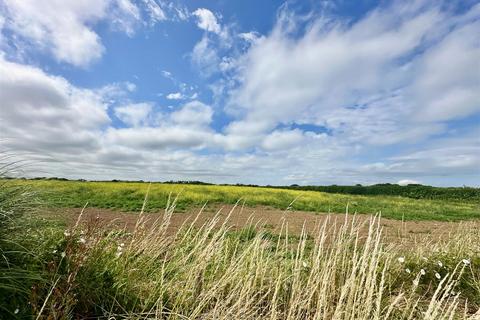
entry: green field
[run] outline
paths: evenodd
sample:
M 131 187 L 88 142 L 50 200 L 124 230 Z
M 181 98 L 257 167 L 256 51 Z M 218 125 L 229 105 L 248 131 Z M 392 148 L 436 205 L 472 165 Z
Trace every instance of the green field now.
M 475 320 L 480 312 L 480 254 L 478 221 L 463 222 L 440 238 L 423 237 L 405 232 L 398 235 L 400 241 L 384 242 L 383 224 L 373 218 L 365 224 L 358 220 L 338 224 L 333 219 L 312 233 L 293 234 L 288 227 L 277 232 L 246 223 L 235 229 L 213 217 L 198 226 L 193 222 L 178 227 L 171 222 L 179 209 L 167 204 L 169 196 L 179 195 L 179 207 L 185 211 L 208 202 L 216 205 L 243 200 L 247 206 L 263 205 L 285 209 L 294 199 L 293 208 L 321 212 L 344 212 L 347 202 L 352 212 L 371 213 L 381 210 L 383 215 L 390 218 L 455 220 L 480 218 L 478 203 L 470 199 L 464 201 L 415 199 L 390 196 L 362 196 L 272 188 L 177 184 L 4 179 L 0 186 L 0 319 L 256 319 L 288 320 L 301 319 L 448 320 L 452 319 Z M 139 212 L 144 200 L 149 189 L 147 209 L 153 211 L 166 209 L 163 214 L 146 216 L 132 214 L 135 222 L 131 229 L 80 216 L 76 223 L 66 223 L 61 215 L 44 216 L 36 210 L 52 207 L 61 214 L 64 208 L 89 206 Z
M 397 196 L 373 195 L 364 196 L 327 193 L 315 191 L 292 190 L 260 187 L 172 184 L 152 183 L 150 187 L 147 211 L 157 211 L 165 208 L 169 195 L 179 197 L 177 211 L 183 211 L 207 204 L 233 204 L 240 200 L 247 206 L 267 206 L 280 209 L 285 209 L 289 207 L 293 210 L 311 211 L 321 213 L 344 213 L 348 204 L 349 212 L 368 213 L 374 213 L 381 212 L 382 216 L 386 218 L 412 220 L 427 220 L 454 221 L 480 218 L 480 206 L 476 198 L 461 200 L 445 200 L 415 199 Z M 142 206 L 149 184 L 137 182 L 92 182 L 45 180 L 11 180 L 6 183 L 17 185 L 26 186 L 35 192 L 43 205 L 53 207 L 83 207 L 88 201 L 89 207 L 107 208 L 125 211 L 139 211 Z

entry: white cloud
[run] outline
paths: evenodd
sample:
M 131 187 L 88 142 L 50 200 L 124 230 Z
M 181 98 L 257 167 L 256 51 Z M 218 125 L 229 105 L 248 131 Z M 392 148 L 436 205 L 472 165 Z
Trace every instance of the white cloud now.
M 149 103 L 136 103 L 134 104 L 129 104 L 124 106 L 120 106 L 115 108 L 115 115 L 123 122 L 128 125 L 135 127 L 146 125 L 148 121 L 149 116 L 152 111 L 153 104 Z
M 271 133 L 265 137 L 262 143 L 262 147 L 267 150 L 276 150 L 289 149 L 300 144 L 304 138 L 303 134 L 301 130 L 295 129 L 297 130 L 283 131 L 275 131 Z
M 128 0 L 94 0 L 72 1 L 26 0 L 19 1 L 13 0 L 5 0 L 0 6 L 0 13 L 4 29 L 13 32 L 17 44 L 24 40 L 28 51 L 35 51 L 40 50 L 51 53 L 56 60 L 80 67 L 86 67 L 101 58 L 105 49 L 95 28 L 98 23 L 105 22 L 115 30 L 125 33 L 129 36 L 133 36 L 138 26 L 147 24 L 143 21 L 149 19 L 151 25 L 167 19 L 166 14 L 159 3 L 154 0 L 144 0 L 140 2 Z M 170 10 L 175 12 L 176 8 L 172 6 Z
M 135 84 L 130 82 L 126 82 L 125 84 L 128 91 L 130 92 L 134 92 L 136 90 L 136 86 Z
M 262 39 L 263 37 L 262 35 L 257 32 L 253 31 L 250 32 L 240 33 L 237 36 L 247 42 L 251 43 L 255 43 Z
M 172 73 L 168 71 L 164 70 L 161 71 L 161 72 L 164 77 L 168 79 L 172 79 Z
M 105 140 L 107 144 L 125 146 L 137 151 L 146 150 L 153 150 L 156 152 L 161 151 L 168 148 L 172 149 L 191 148 L 203 146 L 209 137 L 209 133 L 200 132 L 192 128 L 173 126 L 166 126 L 164 127 L 153 127 L 131 128 L 116 129 L 110 128 L 106 133 Z
M 197 17 L 197 25 L 199 28 L 209 32 L 214 32 L 212 33 L 220 34 L 222 30 L 220 25 L 217 20 L 216 16 L 209 10 L 204 8 L 199 8 L 193 12 L 193 15 Z
M 184 99 L 184 97 L 182 93 L 178 92 L 174 93 L 171 93 L 166 96 L 167 99 L 172 100 L 180 100 Z
M 431 121 L 441 121 L 465 117 L 480 110 L 480 46 L 476 35 L 480 29 L 480 20 L 476 20 L 463 26 L 459 26 L 451 32 L 436 46 L 426 52 L 416 64 L 417 75 L 411 87 L 411 95 L 421 107 L 416 110 L 415 119 L 420 122 Z M 477 6 L 480 11 L 480 5 Z
M 402 179 L 397 182 L 398 185 L 403 186 L 409 185 L 412 184 L 419 184 L 421 183 L 415 180 L 407 179 Z
M 168 18 L 167 17 L 164 11 L 158 3 L 154 0 L 142 0 L 145 4 L 146 8 L 153 23 L 160 21 L 166 20 Z
M 479 111 L 480 91 L 477 86 L 480 82 L 478 41 L 474 40 L 475 30 L 479 29 L 480 6 L 476 6 L 462 16 L 456 16 L 434 4 L 397 2 L 389 6 L 375 10 L 355 23 L 346 24 L 323 17 L 315 19 L 304 28 L 304 32 L 298 27 L 299 21 L 290 14 L 283 14 L 271 34 L 254 44 L 242 59 L 239 76 L 240 86 L 233 91 L 226 109 L 232 116 L 242 117 L 228 126 L 227 131 L 248 134 L 254 126 L 266 134 L 279 124 L 299 121 L 328 127 L 339 137 L 355 142 L 377 144 L 389 144 L 419 140 L 443 132 L 448 127 L 440 122 L 465 117 Z
M 192 52 L 191 57 L 193 64 L 197 66 L 201 70 L 202 76 L 206 77 L 210 76 L 218 70 L 220 63 L 220 59 L 218 56 L 217 49 L 215 46 L 207 36 L 204 36 L 194 47 Z
M 107 113 L 107 105 L 99 92 L 75 87 L 63 78 L 49 75 L 37 68 L 6 61 L 0 57 L 0 102 L 0 119 L 2 130 L 2 137 L 7 139 L 6 143 L 14 145 L 17 149 L 30 150 L 39 150 L 54 152 L 76 149 L 84 150 L 89 149 L 93 151 L 98 145 L 99 128 L 111 123 Z
M 30 42 L 32 47 L 51 52 L 57 60 L 79 66 L 84 67 L 101 57 L 105 50 L 97 33 L 92 29 L 93 25 L 104 19 L 109 19 L 115 27 L 130 34 L 134 31 L 132 25 L 140 17 L 137 7 L 128 0 L 74 1 L 44 1 L 28 0 L 22 1 L 6 0 L 1 8 L 1 14 L 7 16 L 7 23 L 4 27 L 19 35 Z
M 115 114 L 125 123 L 131 126 L 126 128 L 117 128 L 109 127 L 105 134 L 104 145 L 121 146 L 143 151 L 149 151 L 154 152 L 166 149 L 173 150 L 178 150 L 184 148 L 194 148 L 211 146 L 214 140 L 214 134 L 208 126 L 211 122 L 213 112 L 211 107 L 198 101 L 191 101 L 182 106 L 176 111 L 169 113 L 153 113 L 152 104 L 142 103 L 119 107 L 115 108 Z
M 173 121 L 174 122 L 181 125 L 197 127 L 195 126 L 205 126 L 210 124 L 212 119 L 213 111 L 211 107 L 205 104 L 198 101 L 191 101 L 184 105 L 180 110 L 173 112 L 170 116 Z

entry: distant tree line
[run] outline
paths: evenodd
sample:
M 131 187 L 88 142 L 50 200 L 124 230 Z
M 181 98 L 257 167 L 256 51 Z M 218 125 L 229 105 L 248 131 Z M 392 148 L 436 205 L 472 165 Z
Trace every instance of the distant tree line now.
M 436 187 L 417 184 L 411 184 L 404 186 L 396 184 L 385 183 L 366 186 L 359 185 L 349 186 L 334 185 L 326 186 L 307 186 L 291 185 L 287 187 L 279 187 L 297 190 L 305 190 L 332 193 L 359 195 L 376 195 L 399 196 L 417 199 L 430 199 L 453 200 L 478 200 L 480 204 L 480 188 L 466 187 Z

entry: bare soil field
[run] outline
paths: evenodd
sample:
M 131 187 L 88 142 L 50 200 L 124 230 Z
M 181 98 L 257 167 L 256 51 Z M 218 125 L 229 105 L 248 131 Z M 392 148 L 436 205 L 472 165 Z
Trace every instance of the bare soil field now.
M 189 224 L 196 219 L 195 225 L 200 226 L 218 215 L 218 223 L 222 224 L 227 220 L 226 225 L 233 230 L 237 230 L 247 225 L 254 225 L 259 230 L 267 230 L 275 234 L 279 233 L 283 225 L 288 227 L 288 233 L 292 235 L 299 235 L 303 227 L 310 235 L 329 218 L 328 226 L 344 223 L 346 217 L 350 223 L 353 219 L 361 223 L 368 220 L 373 216 L 364 214 L 355 215 L 319 213 L 300 211 L 285 211 L 267 207 L 235 207 L 231 205 L 212 206 L 205 209 L 195 208 L 183 213 L 174 213 L 171 218 L 168 232 L 174 234 L 183 224 Z M 404 221 L 382 218 L 380 222 L 384 241 L 393 243 L 418 244 L 419 242 L 447 240 L 450 234 L 466 222 L 420 221 Z M 97 208 L 86 208 L 83 213 L 82 220 L 98 219 L 102 224 L 111 229 L 125 229 L 129 231 L 133 230 L 139 216 L 139 212 L 123 212 L 114 210 Z M 56 208 L 41 213 L 45 218 L 65 221 L 66 225 L 73 225 L 77 220 L 82 208 Z M 147 226 L 155 220 L 163 216 L 164 210 L 156 213 L 144 213 Z M 469 221 L 469 225 L 474 224 L 480 227 L 480 221 Z M 366 226 L 360 232 L 366 234 L 368 230 Z

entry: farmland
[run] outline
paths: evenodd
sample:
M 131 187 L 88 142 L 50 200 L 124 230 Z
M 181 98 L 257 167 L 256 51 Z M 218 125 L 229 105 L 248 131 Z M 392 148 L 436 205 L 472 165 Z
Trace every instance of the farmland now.
M 480 204 L 477 198 L 463 200 L 425 199 L 414 199 L 397 196 L 371 195 L 350 195 L 298 190 L 258 187 L 201 185 L 177 184 L 144 183 L 126 182 L 91 182 L 44 180 L 15 180 L 8 183 L 28 188 L 36 193 L 40 202 L 46 206 L 61 208 L 83 207 L 88 201 L 88 206 L 138 212 L 142 207 L 145 195 L 149 188 L 147 211 L 156 211 L 163 210 L 166 206 L 169 198 L 178 196 L 177 211 L 183 211 L 193 208 L 198 208 L 204 205 L 234 204 L 238 201 L 248 207 L 267 206 L 283 210 L 288 209 L 324 213 L 344 213 L 348 205 L 348 211 L 366 214 L 381 213 L 381 217 L 400 220 L 422 220 L 455 221 L 480 218 Z
M 0 265 L 0 308 L 9 318 L 34 316 L 38 319 L 92 318 L 141 319 L 146 318 L 169 319 L 304 319 L 308 318 L 365 319 L 477 319 L 480 301 L 479 210 L 476 199 L 465 200 L 419 199 L 379 195 L 351 195 L 272 188 L 206 185 L 9 179 L 3 180 L 0 195 L 2 231 L 0 235 L 3 259 Z M 350 213 L 359 212 L 359 217 L 344 214 L 348 207 Z M 383 221 L 372 215 L 381 211 Z

